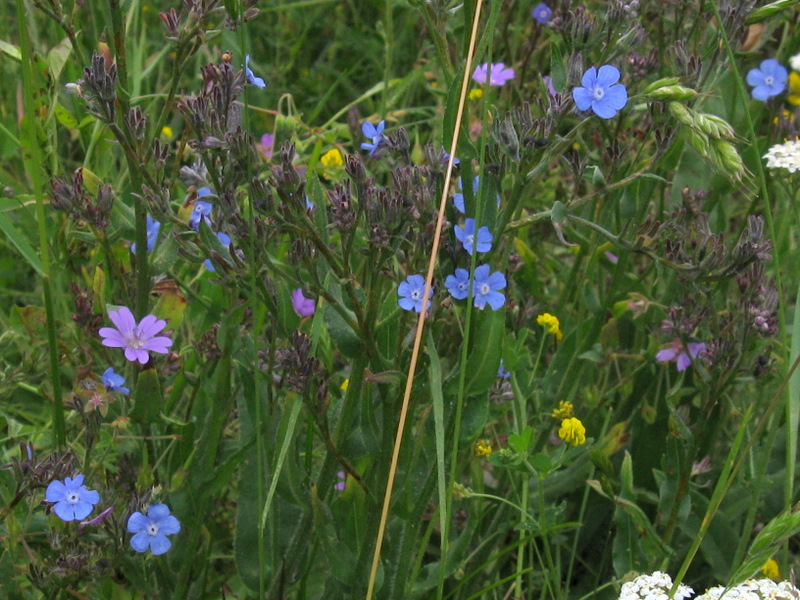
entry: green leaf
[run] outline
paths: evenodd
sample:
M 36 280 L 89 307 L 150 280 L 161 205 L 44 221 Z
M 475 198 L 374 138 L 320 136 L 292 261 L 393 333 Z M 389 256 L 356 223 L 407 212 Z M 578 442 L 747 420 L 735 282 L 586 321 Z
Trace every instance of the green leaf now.
M 21 61 L 21 52 L 19 48 L 3 40 L 0 40 L 0 51 L 16 61 Z
M 465 398 L 483 393 L 489 390 L 496 380 L 502 354 L 505 314 L 504 310 L 493 311 L 486 310 L 476 315 L 480 322 L 476 333 L 473 338 L 474 342 L 467 360 L 467 377 L 465 389 Z
M 528 426 L 523 429 L 520 433 L 515 433 L 509 436 L 508 440 L 508 444 L 511 449 L 521 454 L 527 454 L 531 445 L 533 437 L 533 429 Z
M 26 259 L 28 263 L 40 276 L 44 277 L 43 267 L 39 256 L 37 252 L 28 241 L 16 228 L 6 216 L 0 213 L 0 228 L 11 243 L 15 246 L 22 256 Z
M 741 565 L 734 573 L 728 582 L 728 587 L 735 585 L 753 576 L 776 551 L 782 543 L 800 531 L 800 511 L 796 512 L 794 510 L 780 514 L 772 520 L 758 533 Z
M 154 368 L 147 368 L 139 374 L 136 384 L 135 395 L 135 403 L 130 415 L 131 419 L 135 422 L 143 424 L 151 424 L 159 421 L 159 413 L 161 404 L 163 400 L 157 373 Z
M 445 448 L 445 437 L 444 398 L 442 388 L 442 375 L 441 366 L 430 327 L 427 331 L 427 348 L 430 364 L 428 372 L 433 405 L 435 436 L 437 477 L 439 506 L 440 530 L 447 531 L 447 516 L 446 511 L 448 490 L 446 485 L 445 470 L 446 453 Z M 440 548 L 444 553 L 446 545 L 444 537 L 440 537 Z
M 567 81 L 563 57 L 557 43 L 553 43 L 550 45 L 551 53 L 551 75 L 553 86 L 557 92 L 563 93 L 566 88 Z
M 61 73 L 72 51 L 72 44 L 68 38 L 64 38 L 59 44 L 50 49 L 46 58 L 50 73 L 54 81 L 58 81 Z

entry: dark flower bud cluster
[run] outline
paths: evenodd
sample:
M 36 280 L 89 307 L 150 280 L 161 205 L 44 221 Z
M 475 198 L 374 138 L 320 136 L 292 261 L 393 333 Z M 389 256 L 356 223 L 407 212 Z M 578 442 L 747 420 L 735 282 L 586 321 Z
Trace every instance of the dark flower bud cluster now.
M 73 220 L 79 224 L 87 223 L 94 228 L 102 230 L 107 228 L 110 223 L 109 219 L 113 205 L 113 194 L 111 186 L 106 184 L 99 184 L 94 202 L 88 195 L 83 180 L 83 169 L 77 169 L 71 181 L 56 177 L 51 180 L 51 185 L 53 190 L 51 205 L 56 209 L 69 213 Z
M 311 354 L 312 343 L 308 335 L 296 330 L 293 335 L 293 342 L 291 346 L 278 351 L 277 356 L 282 374 L 282 381 L 290 390 L 304 396 L 312 389 L 316 389 L 316 396 L 318 401 L 327 397 L 327 391 L 329 379 L 327 372 L 321 362 Z M 316 388 L 310 387 L 315 382 Z
M 113 123 L 116 115 L 115 109 L 117 78 L 117 69 L 115 64 L 106 65 L 106 58 L 101 54 L 93 53 L 91 66 L 84 68 L 83 77 L 78 83 L 83 91 L 83 97 L 87 101 L 89 110 L 106 123 Z
M 331 205 L 331 214 L 334 223 L 339 230 L 343 232 L 349 231 L 355 223 L 356 215 L 352 202 L 349 180 L 345 180 L 343 185 L 336 183 L 333 188 L 327 192 Z

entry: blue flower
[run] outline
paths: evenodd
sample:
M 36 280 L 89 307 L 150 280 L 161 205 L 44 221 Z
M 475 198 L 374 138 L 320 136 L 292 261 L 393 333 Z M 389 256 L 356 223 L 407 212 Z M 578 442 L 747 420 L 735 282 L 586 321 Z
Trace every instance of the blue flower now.
M 504 361 L 501 357 L 500 363 L 497 374 L 498 378 L 507 379 L 509 379 L 511 375 L 511 372 L 507 371 L 504 366 Z
M 531 11 L 531 15 L 539 24 L 546 24 L 550 19 L 552 15 L 552 10 L 545 2 L 541 2 Z
M 305 199 L 305 203 L 307 210 L 312 210 L 314 209 L 316 205 L 311 201 L 310 200 L 306 194 Z
M 124 387 L 125 379 L 122 375 L 116 374 L 113 367 L 109 367 L 103 374 L 101 377 L 102 384 L 110 391 L 118 391 L 127 396 L 130 392 L 130 388 Z
M 253 72 L 249 67 L 250 54 L 246 56 L 245 64 L 246 76 L 249 82 L 254 85 L 263 90 L 266 86 L 266 83 L 263 78 L 255 76 Z
M 160 222 L 154 221 L 150 215 L 147 215 L 146 220 L 147 252 L 152 254 L 160 228 Z M 136 244 L 135 242 L 131 245 L 130 249 L 133 254 L 136 254 Z
M 181 531 L 181 525 L 177 518 L 170 514 L 170 508 L 164 504 L 153 504 L 148 508 L 147 517 L 137 511 L 130 516 L 127 522 L 127 532 L 136 534 L 130 539 L 130 545 L 135 551 L 140 553 L 144 552 L 149 548 L 154 555 L 161 555 L 168 551 L 172 544 L 166 536 L 176 534 Z
M 484 264 L 475 268 L 474 281 L 474 306 L 479 309 L 484 309 L 487 303 L 494 310 L 498 310 L 504 306 L 505 302 L 505 295 L 497 291 L 506 287 L 506 279 L 502 272 L 489 273 L 490 268 L 488 264 Z
M 198 189 L 197 189 L 196 193 L 198 197 L 204 197 L 209 195 L 213 195 L 213 194 L 212 190 L 208 187 L 202 187 Z
M 453 297 L 458 300 L 464 299 L 468 296 L 469 288 L 469 272 L 465 269 L 457 268 L 454 275 L 448 275 L 445 280 L 445 286 Z
M 224 246 L 229 247 L 231 244 L 231 239 L 226 233 L 218 232 L 217 236 L 219 240 Z M 206 269 L 212 272 L 215 272 L 215 269 L 210 259 L 207 259 L 203 262 Z
M 77 474 L 74 480 L 67 476 L 63 482 L 56 480 L 50 483 L 47 488 L 45 498 L 47 502 L 55 503 L 54 510 L 57 516 L 65 522 L 85 519 L 92 511 L 94 507 L 100 500 L 99 492 L 92 490 L 88 490 L 87 486 L 83 485 L 84 478 L 83 474 Z
M 362 131 L 363 135 L 371 140 L 370 144 L 366 142 L 361 143 L 361 148 L 370 151 L 370 156 L 374 157 L 379 147 L 384 142 L 382 133 L 385 128 L 385 121 L 382 119 L 376 127 L 372 122 L 367 121 L 362 124 Z
M 401 308 L 407 311 L 415 310 L 419 314 L 422 310 L 422 305 L 425 283 L 424 277 L 420 275 L 412 275 L 407 277 L 406 281 L 401 282 L 397 291 L 399 297 L 398 303 Z M 431 303 L 430 299 L 428 299 L 426 310 L 430 308 Z M 429 292 L 429 298 L 433 296 L 433 288 Z
M 457 225 L 454 229 L 455 236 L 462 244 L 469 255 L 472 255 L 475 244 L 475 237 L 474 233 L 475 227 L 475 219 L 467 218 L 463 228 Z M 477 238 L 477 251 L 480 253 L 491 251 L 493 237 L 487 226 L 483 226 L 478 229 Z
M 210 227 L 212 224 L 210 214 L 213 207 L 213 204 L 203 201 L 196 201 L 188 222 L 191 229 L 198 231 L 200 222 L 205 218 Z
M 574 88 L 572 94 L 575 102 L 580 111 L 584 111 L 590 108 L 598 116 L 605 119 L 613 118 L 617 113 L 621 109 L 626 105 L 628 97 L 625 86 L 617 83 L 620 78 L 620 71 L 612 65 L 602 65 L 598 71 L 595 67 L 590 67 L 584 74 L 581 81 L 583 86 Z
M 760 63 L 760 69 L 753 69 L 748 72 L 746 80 L 749 85 L 754 86 L 751 94 L 754 99 L 761 101 L 765 101 L 769 98 L 777 95 L 781 93 L 785 90 L 788 77 L 788 70 L 775 59 L 766 59 Z

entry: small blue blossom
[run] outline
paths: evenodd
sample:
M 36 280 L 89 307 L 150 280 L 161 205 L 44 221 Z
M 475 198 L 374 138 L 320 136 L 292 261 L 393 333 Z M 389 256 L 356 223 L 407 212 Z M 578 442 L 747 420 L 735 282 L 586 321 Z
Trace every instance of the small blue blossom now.
M 198 189 L 197 189 L 196 193 L 198 197 L 203 197 L 208 196 L 213 194 L 212 190 L 208 187 L 202 187 Z
M 266 83 L 263 78 L 255 76 L 253 72 L 249 67 L 250 54 L 246 56 L 245 64 L 246 76 L 249 82 L 254 85 L 263 90 L 266 86 Z
M 450 155 L 447 151 L 442 148 L 441 153 L 441 160 L 442 164 L 446 165 L 450 159 Z M 453 161 L 454 166 L 460 166 L 460 159 L 456 157 Z
M 602 65 L 598 71 L 595 67 L 590 67 L 584 74 L 581 81 L 583 86 L 574 88 L 572 94 L 575 102 L 579 110 L 584 111 L 591 109 L 596 115 L 604 119 L 613 118 L 627 103 L 628 97 L 626 87 L 622 84 L 618 84 L 621 75 L 619 70 L 611 65 Z
M 160 228 L 160 222 L 154 221 L 150 215 L 147 215 L 146 219 L 147 253 L 152 253 L 157 239 Z M 130 249 L 133 254 L 136 254 L 136 244 L 135 242 L 131 245 Z
M 504 361 L 501 357 L 500 363 L 497 374 L 498 378 L 507 379 L 509 379 L 511 375 L 511 372 L 507 371 L 504 366 Z
M 458 300 L 467 298 L 469 291 L 469 272 L 465 269 L 457 268 L 454 275 L 448 275 L 445 280 L 445 286 L 453 297 Z
M 465 221 L 464 227 L 456 226 L 454 230 L 455 235 L 469 255 L 473 255 L 474 245 L 479 253 L 487 252 L 491 250 L 493 237 L 487 226 L 483 226 L 478 229 L 477 238 L 477 244 L 475 244 L 475 219 L 467 218 Z
M 362 125 L 362 131 L 363 135 L 371 140 L 369 143 L 365 142 L 361 143 L 361 148 L 370 151 L 370 157 L 374 157 L 383 141 L 382 133 L 385 128 L 385 121 L 381 120 L 377 126 L 366 120 Z
M 210 214 L 213 207 L 211 203 L 203 201 L 196 201 L 188 222 L 191 229 L 198 231 L 200 223 L 204 218 L 210 227 L 212 224 Z
M 307 210 L 312 210 L 314 209 L 316 205 L 311 201 L 310 200 L 306 194 L 305 199 L 305 203 Z
M 754 99 L 761 101 L 765 101 L 769 98 L 780 94 L 786 89 L 786 85 L 788 78 L 788 70 L 775 59 L 766 59 L 760 63 L 760 69 L 753 69 L 748 72 L 746 80 L 749 85 L 754 86 L 751 94 Z
M 475 270 L 474 279 L 474 306 L 479 309 L 484 309 L 487 303 L 494 310 L 498 310 L 504 306 L 505 302 L 505 295 L 497 291 L 506 287 L 506 279 L 503 273 L 499 272 L 489 273 L 490 267 L 488 264 L 478 266 Z
M 161 555 L 168 551 L 172 544 L 166 536 L 176 534 L 181 531 L 181 525 L 177 518 L 170 514 L 170 508 L 164 504 L 154 504 L 149 506 L 146 516 L 137 511 L 130 516 L 127 522 L 127 532 L 136 534 L 130 539 L 130 545 L 135 551 L 140 553 L 144 552 L 149 548 L 154 555 Z
M 101 377 L 101 381 L 108 391 L 118 391 L 127 396 L 130 392 L 130 388 L 124 387 L 125 379 L 122 375 L 116 374 L 113 367 L 109 367 L 103 374 Z
M 425 278 L 421 275 L 412 275 L 407 277 L 406 281 L 401 282 L 397 291 L 399 297 L 398 303 L 401 308 L 407 311 L 415 310 L 418 314 L 422 311 L 422 307 L 425 284 Z M 430 299 L 428 299 L 426 310 L 430 308 L 431 303 Z M 429 298 L 433 296 L 433 288 L 429 292 Z
M 55 503 L 53 509 L 57 516 L 65 522 L 85 519 L 92 511 L 94 507 L 100 500 L 99 492 L 92 490 L 88 490 L 87 486 L 83 484 L 84 478 L 83 474 L 77 474 L 74 479 L 67 477 L 62 481 L 55 480 L 48 485 L 45 496 L 47 502 Z
M 218 231 L 217 236 L 220 242 L 226 247 L 230 247 L 231 243 L 231 238 L 226 234 Z M 210 259 L 207 259 L 203 262 L 206 269 L 212 272 L 215 272 L 215 269 Z
M 531 11 L 531 15 L 539 24 L 546 24 L 550 19 L 552 15 L 552 10 L 545 2 L 541 2 Z

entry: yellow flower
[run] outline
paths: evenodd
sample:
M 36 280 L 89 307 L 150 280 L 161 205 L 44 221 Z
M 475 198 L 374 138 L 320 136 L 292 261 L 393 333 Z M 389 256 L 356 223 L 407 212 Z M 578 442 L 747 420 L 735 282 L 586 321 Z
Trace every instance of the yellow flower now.
M 161 131 L 161 135 L 170 140 L 173 136 L 173 132 L 172 128 L 168 126 L 164 126 Z
M 548 313 L 537 316 L 537 323 L 546 329 L 550 333 L 556 336 L 557 340 L 561 340 L 563 337 L 563 333 L 560 329 L 558 318 Z
M 568 401 L 560 401 L 558 407 L 552 411 L 551 416 L 557 419 L 564 419 L 569 418 L 573 416 L 573 404 Z
M 326 167 L 339 167 L 343 165 L 343 159 L 341 154 L 338 149 L 334 148 L 325 153 L 320 159 L 321 164 Z
M 487 457 L 491 455 L 493 450 L 491 444 L 490 440 L 485 439 L 481 439 L 476 442 L 474 448 L 474 452 L 476 456 L 483 457 Z
M 766 577 L 774 580 L 778 580 L 780 576 L 779 567 L 777 562 L 773 559 L 769 559 L 764 565 L 761 569 L 761 571 Z
M 580 446 L 586 442 L 585 431 L 586 431 L 584 426 L 579 419 L 572 417 L 563 420 L 558 433 L 559 438 L 573 446 Z
M 345 379 L 340 386 L 340 389 L 343 391 L 347 391 L 349 386 L 349 379 Z
M 789 75 L 788 85 L 789 87 L 789 92 L 788 99 L 791 104 L 796 106 L 800 104 L 800 75 L 796 72 L 792 71 Z
M 471 100 L 477 100 L 483 97 L 483 91 L 481 88 L 477 88 L 470 91 L 468 97 Z

